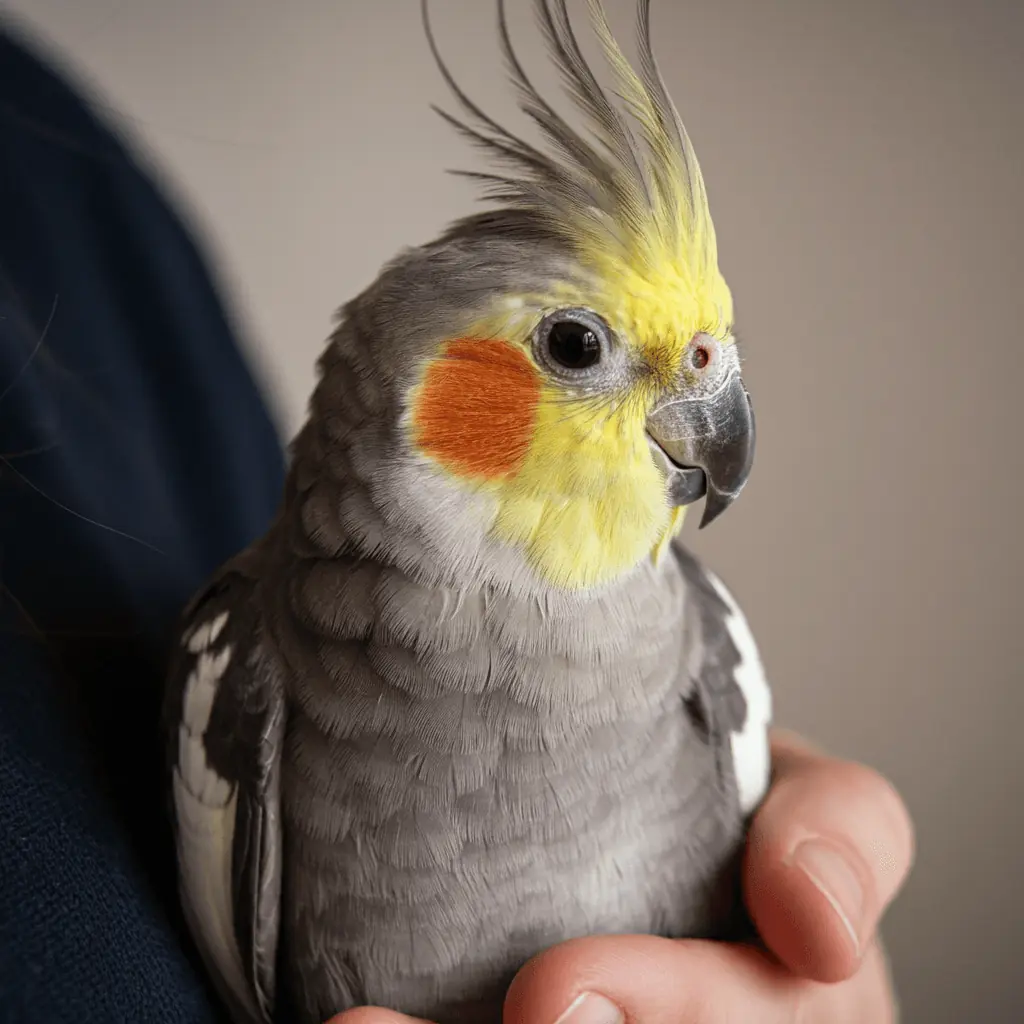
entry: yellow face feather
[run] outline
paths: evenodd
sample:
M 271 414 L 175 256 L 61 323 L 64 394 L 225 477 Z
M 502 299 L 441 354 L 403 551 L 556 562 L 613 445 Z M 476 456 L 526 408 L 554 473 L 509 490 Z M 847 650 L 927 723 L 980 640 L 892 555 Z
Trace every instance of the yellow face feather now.
M 666 500 L 664 480 L 651 458 L 644 431 L 642 413 L 634 403 L 624 403 L 615 410 L 594 412 L 582 403 L 567 401 L 564 396 L 546 388 L 537 412 L 534 436 L 520 469 L 494 489 L 498 510 L 493 529 L 498 538 L 521 547 L 533 567 L 553 585 L 574 588 L 603 583 L 630 569 L 651 553 L 672 525 L 672 512 Z
M 448 342 L 428 366 L 427 375 L 413 394 L 413 432 L 420 449 L 469 488 L 484 490 L 494 498 L 495 513 L 491 529 L 495 538 L 519 548 L 537 573 L 554 586 L 575 590 L 608 582 L 649 558 L 659 559 L 683 525 L 685 510 L 669 503 L 664 476 L 651 457 L 645 421 L 663 382 L 657 373 L 610 402 L 572 395 L 558 383 L 545 378 L 531 356 L 530 337 L 540 316 L 563 305 L 584 305 L 606 318 L 623 343 L 639 349 L 653 368 L 660 358 L 675 377 L 682 349 L 705 321 L 703 313 L 718 297 L 696 305 L 688 295 L 666 288 L 630 287 L 629 278 L 620 274 L 620 283 L 604 282 L 596 294 L 576 285 L 561 282 L 540 308 L 537 296 L 508 297 L 510 311 L 477 323 L 461 346 L 475 357 L 461 369 Z M 452 387 L 442 393 L 432 375 L 431 367 L 443 370 Z M 515 375 L 506 373 L 512 353 L 521 363 Z

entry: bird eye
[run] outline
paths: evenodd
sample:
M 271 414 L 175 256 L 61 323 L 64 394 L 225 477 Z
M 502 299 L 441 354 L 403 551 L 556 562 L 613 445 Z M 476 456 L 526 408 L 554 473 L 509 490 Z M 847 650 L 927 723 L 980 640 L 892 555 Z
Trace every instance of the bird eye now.
M 554 323 L 550 328 L 548 335 L 548 349 L 554 361 L 569 369 L 586 369 L 597 363 L 601 356 L 601 343 L 596 333 L 587 325 L 573 321 L 566 320 Z
M 594 367 L 609 353 L 610 331 L 601 318 L 584 309 L 560 310 L 551 314 L 539 325 L 535 337 L 535 351 L 538 358 L 555 372 L 581 373 Z

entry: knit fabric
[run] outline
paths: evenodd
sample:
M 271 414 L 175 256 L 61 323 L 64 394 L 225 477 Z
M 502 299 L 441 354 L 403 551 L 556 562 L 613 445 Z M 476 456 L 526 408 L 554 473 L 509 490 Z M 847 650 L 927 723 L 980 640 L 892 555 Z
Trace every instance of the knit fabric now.
M 0 795 L 0 1022 L 96 1023 L 211 1022 L 221 1019 L 179 919 L 157 726 L 168 640 L 182 605 L 214 567 L 266 528 L 281 495 L 284 461 L 281 444 L 199 252 L 185 226 L 126 142 L 98 116 L 53 58 L 7 29 L 0 30 Z

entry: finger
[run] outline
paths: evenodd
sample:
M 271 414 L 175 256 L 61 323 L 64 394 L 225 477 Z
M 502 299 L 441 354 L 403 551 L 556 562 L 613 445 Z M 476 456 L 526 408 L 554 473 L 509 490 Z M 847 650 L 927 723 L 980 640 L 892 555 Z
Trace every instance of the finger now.
M 577 940 L 550 949 L 527 964 L 512 983 L 505 1005 L 503 1024 L 749 1024 L 895 1024 L 895 1008 L 886 961 L 876 943 L 866 953 L 861 971 L 843 983 L 827 985 L 796 977 L 768 955 L 750 947 L 718 943 L 669 940 L 647 936 L 604 936 Z
M 813 980 L 832 983 L 852 976 L 872 941 L 882 915 L 903 884 L 914 857 L 914 835 L 909 815 L 900 797 L 880 774 L 862 765 L 829 757 L 790 733 L 773 735 L 773 783 L 751 826 L 744 867 L 744 886 L 749 913 L 766 945 L 791 971 Z
M 651 936 L 631 935 L 589 937 L 559 945 L 535 958 L 522 969 L 511 986 L 505 1003 L 504 1024 L 643 1024 L 723 1024 L 734 1021 L 755 1021 L 759 1024 L 792 1024 L 803 989 L 814 984 L 797 978 L 761 952 L 750 947 L 704 942 L 675 941 Z
M 410 1017 L 387 1009 L 375 1007 L 360 1007 L 346 1011 L 331 1018 L 325 1024 L 430 1024 L 420 1018 Z

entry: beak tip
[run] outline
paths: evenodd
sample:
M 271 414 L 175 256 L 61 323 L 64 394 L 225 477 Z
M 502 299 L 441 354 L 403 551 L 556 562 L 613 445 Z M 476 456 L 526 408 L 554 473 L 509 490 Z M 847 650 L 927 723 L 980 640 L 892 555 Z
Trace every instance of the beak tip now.
M 702 516 L 698 527 L 701 531 L 720 517 L 734 502 L 738 494 L 725 493 L 709 486 Z

